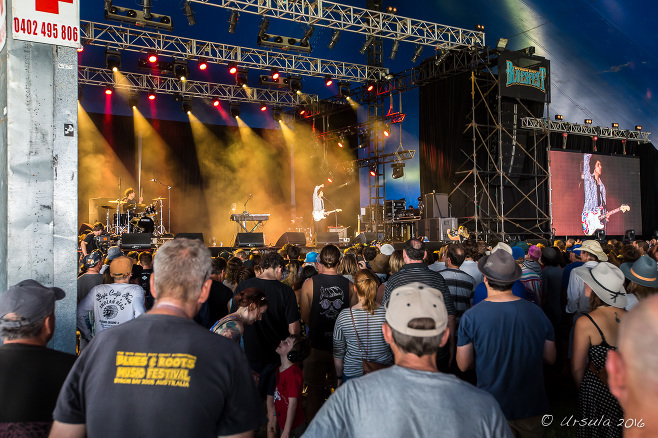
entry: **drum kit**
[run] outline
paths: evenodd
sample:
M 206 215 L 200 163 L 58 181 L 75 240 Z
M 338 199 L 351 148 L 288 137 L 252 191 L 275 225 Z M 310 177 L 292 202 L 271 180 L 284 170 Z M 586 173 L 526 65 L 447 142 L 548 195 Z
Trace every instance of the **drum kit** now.
M 135 204 L 120 200 L 113 200 L 109 201 L 109 205 L 103 205 L 100 207 L 107 210 L 107 230 L 114 234 L 133 233 L 146 233 L 158 236 L 165 234 L 166 230 L 164 226 L 163 201 L 168 198 L 160 197 L 152 200 L 152 204 Z M 110 223 L 110 210 L 117 210 L 114 214 L 112 223 Z M 159 222 L 159 225 L 155 225 Z

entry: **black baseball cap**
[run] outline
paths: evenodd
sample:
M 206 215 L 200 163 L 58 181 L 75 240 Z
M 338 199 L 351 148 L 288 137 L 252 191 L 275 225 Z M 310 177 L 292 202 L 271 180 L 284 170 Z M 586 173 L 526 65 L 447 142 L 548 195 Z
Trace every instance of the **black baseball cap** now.
M 43 318 L 54 310 L 55 301 L 65 298 L 65 293 L 61 288 L 53 287 L 47 287 L 32 279 L 27 279 L 11 287 L 0 296 L 0 327 L 16 328 L 26 326 L 34 323 Z M 8 320 L 4 318 L 8 314 L 15 314 L 20 318 Z

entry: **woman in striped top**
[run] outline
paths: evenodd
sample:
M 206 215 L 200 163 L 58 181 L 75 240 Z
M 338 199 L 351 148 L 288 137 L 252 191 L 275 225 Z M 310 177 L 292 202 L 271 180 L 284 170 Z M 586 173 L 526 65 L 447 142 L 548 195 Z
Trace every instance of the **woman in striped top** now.
M 385 321 L 385 308 L 376 302 L 376 296 L 378 281 L 374 273 L 368 269 L 358 270 L 354 277 L 354 284 L 360 301 L 351 308 L 342 310 L 336 321 L 333 336 L 333 355 L 339 385 L 351 378 L 363 376 L 363 364 L 362 359 L 379 363 L 392 364 L 393 360 L 392 353 L 382 334 L 382 325 Z

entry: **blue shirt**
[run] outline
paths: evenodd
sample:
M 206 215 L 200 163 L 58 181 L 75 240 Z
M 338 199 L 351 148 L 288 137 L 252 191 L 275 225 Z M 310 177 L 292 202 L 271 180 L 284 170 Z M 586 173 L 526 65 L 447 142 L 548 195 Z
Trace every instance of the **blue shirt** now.
M 474 293 L 472 306 L 475 305 L 487 298 L 488 294 L 485 283 L 481 281 L 477 286 Z M 518 280 L 513 283 L 512 291 L 514 295 L 524 299 L 526 299 L 526 288 L 520 280 Z
M 539 307 L 523 299 L 506 302 L 484 301 L 465 312 L 460 321 L 457 345 L 464 346 L 473 343 L 478 388 L 490 393 L 499 403 L 503 412 L 508 420 L 525 418 L 544 414 L 548 412 L 548 401 L 544 387 L 543 372 L 543 355 L 545 340 L 554 341 L 554 331 L 551 323 Z

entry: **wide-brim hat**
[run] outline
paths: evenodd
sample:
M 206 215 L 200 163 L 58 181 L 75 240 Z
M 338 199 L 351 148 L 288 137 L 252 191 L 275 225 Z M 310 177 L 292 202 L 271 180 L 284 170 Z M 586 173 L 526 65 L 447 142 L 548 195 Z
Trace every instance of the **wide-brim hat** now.
M 380 250 L 382 254 L 389 256 L 395 251 L 395 249 L 392 245 L 388 244 L 385 244 L 381 246 Z
M 578 267 L 574 270 L 603 302 L 608 305 L 619 308 L 625 308 L 627 304 L 627 299 L 626 292 L 624 288 L 624 275 L 620 268 L 608 262 L 601 262 L 591 269 L 585 266 Z
M 506 283 L 511 283 L 521 278 L 522 274 L 521 267 L 517 264 L 512 255 L 504 251 L 495 251 L 490 255 L 482 257 L 478 263 L 478 268 L 483 275 L 489 279 Z
M 595 240 L 587 240 L 582 243 L 580 248 L 581 252 L 584 251 L 595 255 L 600 262 L 606 262 L 608 259 L 607 255 L 603 251 L 599 242 Z
M 387 274 L 389 270 L 389 262 L 390 256 L 382 254 L 378 254 L 375 259 L 370 262 L 370 266 L 373 272 L 381 274 Z
M 499 242 L 491 251 L 492 253 L 498 250 L 503 250 L 509 253 L 510 254 L 512 254 L 512 248 L 507 244 L 503 242 Z
M 630 262 L 621 264 L 620 268 L 626 278 L 637 284 L 649 287 L 658 287 L 658 268 L 655 260 L 653 260 L 649 255 L 643 255 L 638 260 L 633 263 Z

